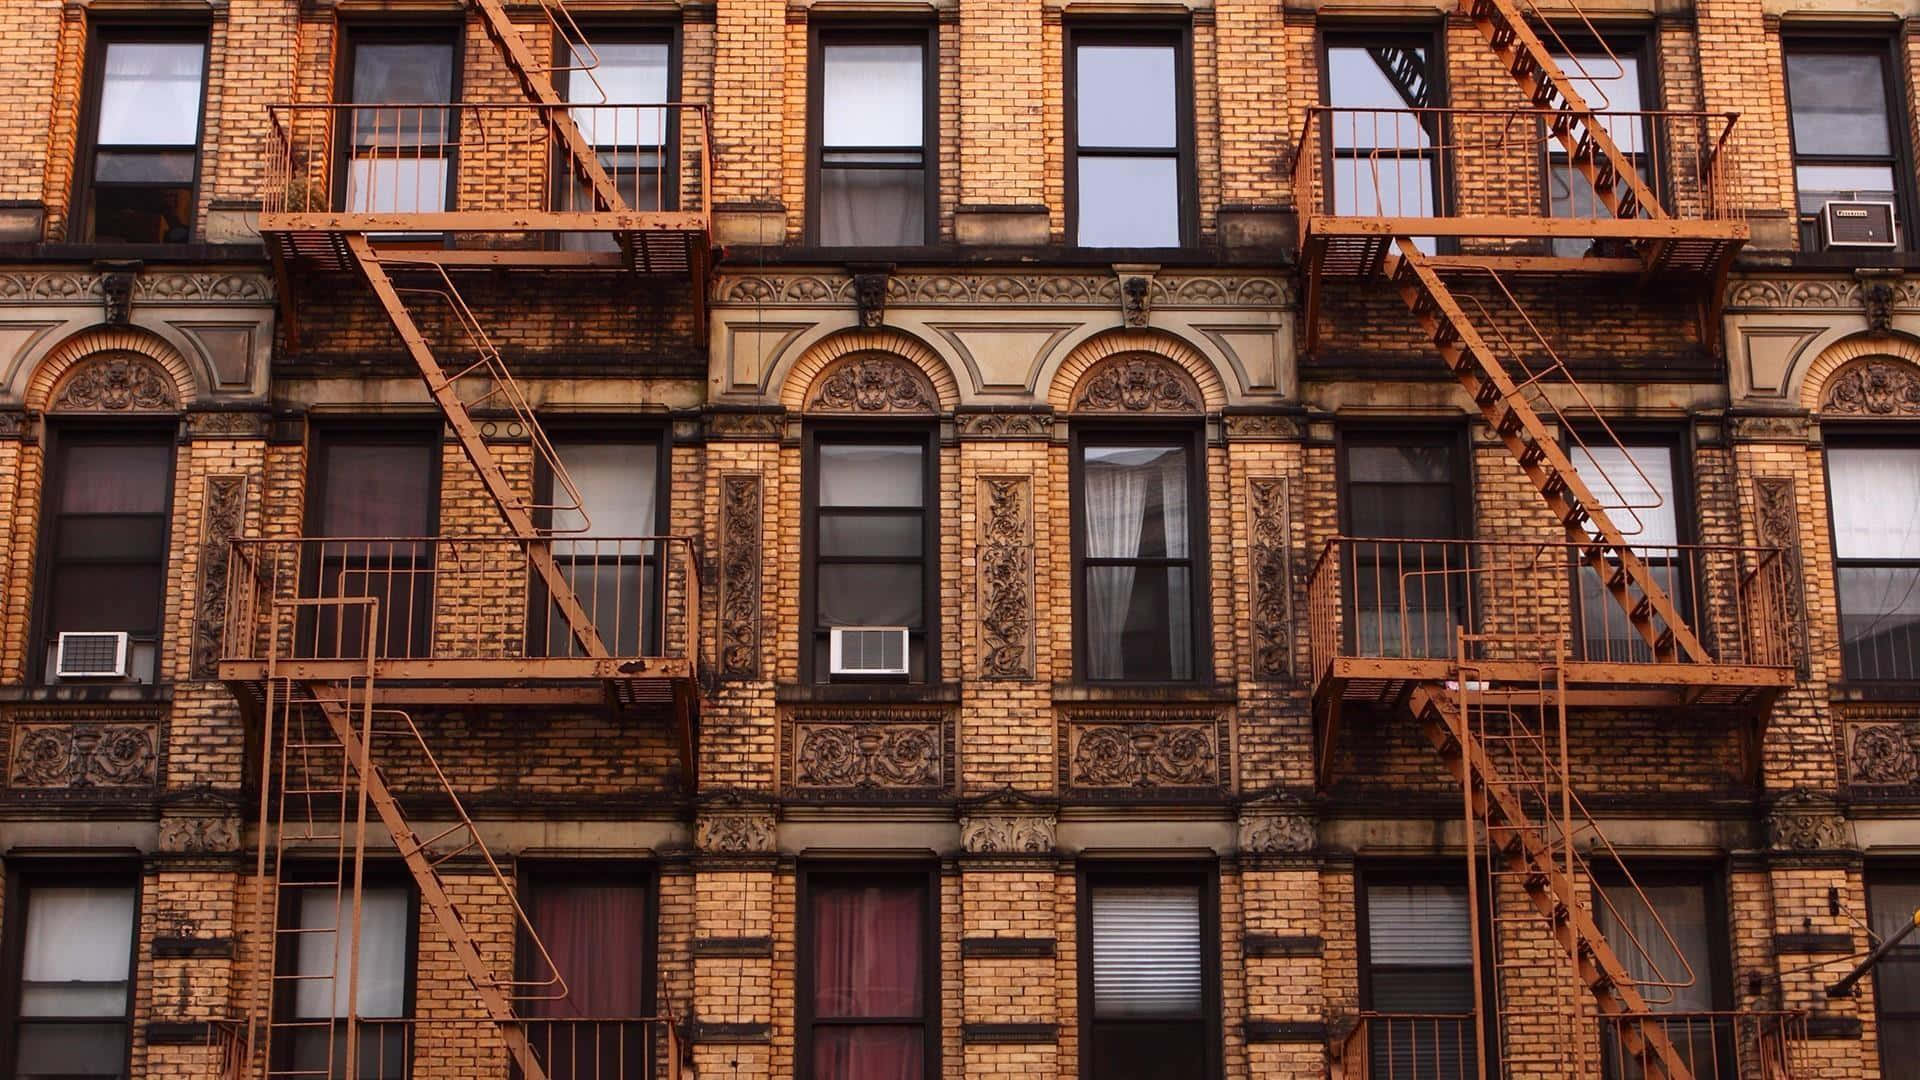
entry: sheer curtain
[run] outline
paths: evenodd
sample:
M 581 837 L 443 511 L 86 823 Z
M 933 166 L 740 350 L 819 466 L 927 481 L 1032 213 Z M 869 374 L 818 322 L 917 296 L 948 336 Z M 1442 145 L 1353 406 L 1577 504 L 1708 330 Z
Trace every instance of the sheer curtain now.
M 923 997 L 925 892 L 911 884 L 818 883 L 812 888 L 811 909 L 813 1048 L 814 1080 L 920 1080 L 924 1062 Z M 824 1023 L 818 1022 L 872 1018 L 874 1024 Z
M 1709 943 L 1708 909 L 1704 887 L 1692 884 L 1642 885 L 1644 900 L 1629 887 L 1620 884 L 1605 890 L 1609 903 L 1602 906 L 1600 922 L 1611 946 L 1653 1012 L 1691 1014 L 1712 1012 L 1715 998 Z M 1716 1049 L 1716 1042 L 1729 1034 L 1713 1017 L 1678 1017 L 1666 1023 L 1666 1034 L 1699 1075 L 1713 1076 L 1713 1062 L 1728 1060 L 1725 1052 Z M 1613 1067 L 1616 1075 L 1638 1078 L 1646 1073 L 1642 1062 L 1637 1058 L 1621 1061 Z M 1617 1038 L 1609 1034 L 1607 1051 L 1625 1056 Z
M 1920 449 L 1905 447 L 1834 447 L 1828 451 L 1828 472 L 1836 558 L 1840 564 L 1837 583 L 1849 673 L 1864 678 L 1911 678 L 1920 672 L 1920 571 L 1898 563 L 1920 558 Z
M 22 1016 L 123 1016 L 127 1006 L 127 986 L 134 925 L 134 897 L 132 889 L 121 887 L 32 888 L 28 905 L 19 1007 Z
M 396 887 L 370 887 L 363 889 L 357 949 L 342 945 L 336 961 L 336 932 L 305 933 L 300 936 L 296 968 L 302 975 L 335 975 L 331 980 L 302 979 L 295 988 L 295 1015 L 310 1018 L 343 1017 L 351 1012 L 363 1018 L 398 1018 L 405 1015 L 405 976 L 409 942 L 409 899 L 406 890 Z M 343 889 L 337 908 L 333 893 L 315 889 L 301 906 L 300 929 L 337 932 L 336 916 L 346 923 L 351 936 L 351 893 Z M 353 983 L 357 958 L 359 970 L 357 987 Z
M 1090 450 L 1084 467 L 1085 517 L 1086 521 L 1085 552 L 1087 558 L 1137 558 L 1140 553 L 1148 491 L 1153 474 L 1133 466 L 1115 454 L 1102 461 Z M 1137 571 L 1134 566 L 1115 565 L 1090 568 L 1086 574 L 1089 618 L 1087 636 L 1089 676 L 1095 679 L 1113 679 L 1125 677 L 1123 641 Z

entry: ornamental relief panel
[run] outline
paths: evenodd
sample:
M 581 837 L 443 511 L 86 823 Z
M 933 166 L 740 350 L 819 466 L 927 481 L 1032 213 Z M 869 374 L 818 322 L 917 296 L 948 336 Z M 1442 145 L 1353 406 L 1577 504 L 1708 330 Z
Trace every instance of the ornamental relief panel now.
M 72 412 L 169 412 L 179 409 L 177 389 L 173 377 L 158 363 L 145 357 L 129 353 L 102 355 L 83 361 L 70 373 L 51 401 L 49 411 Z
M 1754 482 L 1757 538 L 1762 545 L 1780 548 L 1784 563 L 1786 617 L 1794 659 L 1803 676 L 1808 662 L 1805 589 L 1800 542 L 1800 523 L 1794 478 L 1788 477 L 1755 477 Z
M 120 721 L 58 721 L 23 718 L 16 713 L 12 724 L 7 773 L 7 786 L 15 791 L 82 796 L 104 793 L 143 793 L 155 787 L 158 781 L 162 740 L 160 721 L 143 714 Z
M 1203 398 L 1191 377 L 1176 364 L 1142 353 L 1107 358 L 1095 364 L 1082 376 L 1071 397 L 1073 411 L 1133 414 L 1198 414 L 1203 411 Z
M 1065 710 L 1061 723 L 1061 789 L 1085 795 L 1149 798 L 1220 793 L 1229 774 L 1225 716 L 1213 709 L 1103 707 Z
M 810 390 L 806 411 L 871 414 L 930 414 L 938 411 L 938 399 L 931 383 L 920 369 L 905 359 L 879 353 L 864 353 L 842 358 L 829 365 L 816 379 Z
M 231 553 L 230 541 L 242 532 L 246 509 L 248 477 L 244 475 L 215 475 L 206 478 L 196 615 L 194 627 L 192 668 L 195 678 L 212 679 L 216 672 L 217 662 L 223 647 L 227 613 L 227 591 Z
M 908 798 L 937 796 L 946 792 L 951 774 L 954 732 L 950 713 L 942 709 L 862 707 L 841 708 L 821 707 L 797 711 L 786 723 L 785 737 L 788 787 L 791 795 L 844 798 Z
M 1279 679 L 1291 675 L 1293 638 L 1290 614 L 1291 578 L 1289 555 L 1290 519 L 1289 485 L 1286 477 L 1255 477 L 1249 479 L 1247 508 L 1253 674 L 1255 679 Z
M 762 498 L 760 477 L 751 473 L 723 476 L 720 531 L 719 664 L 721 677 L 731 679 L 757 679 L 760 671 L 760 618 L 762 545 Z
M 979 650 L 983 678 L 993 679 L 1031 679 L 1035 673 L 1035 615 L 1034 548 L 1031 478 L 1023 476 L 989 476 L 980 478 L 978 557 Z
M 1846 748 L 1845 765 L 1849 786 L 1855 788 L 1909 787 L 1920 783 L 1920 719 L 1875 718 L 1846 723 Z
M 1823 417 L 1910 418 L 1920 415 L 1920 369 L 1903 361 L 1886 358 L 1868 358 L 1848 364 L 1830 377 L 1822 391 L 1820 413 Z

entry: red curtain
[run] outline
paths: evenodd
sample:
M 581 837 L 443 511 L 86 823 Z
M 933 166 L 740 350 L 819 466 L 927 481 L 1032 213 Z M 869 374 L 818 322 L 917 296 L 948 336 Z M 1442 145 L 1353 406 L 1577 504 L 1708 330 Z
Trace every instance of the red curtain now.
M 533 888 L 527 915 L 558 972 L 564 977 L 568 993 L 564 999 L 533 1001 L 533 1015 L 549 1018 L 621 1018 L 645 1016 L 644 991 L 648 958 L 645 954 L 645 888 L 638 885 L 561 884 Z M 528 978 L 545 978 L 536 954 L 526 974 Z
M 812 1008 L 815 1021 L 869 1018 L 897 1022 L 872 1024 L 816 1023 L 813 1033 L 813 1074 L 816 1080 L 921 1080 L 924 1058 L 924 1032 L 916 1021 L 924 1015 L 925 925 L 926 902 L 925 885 L 911 882 L 884 883 L 817 880 L 811 888 Z

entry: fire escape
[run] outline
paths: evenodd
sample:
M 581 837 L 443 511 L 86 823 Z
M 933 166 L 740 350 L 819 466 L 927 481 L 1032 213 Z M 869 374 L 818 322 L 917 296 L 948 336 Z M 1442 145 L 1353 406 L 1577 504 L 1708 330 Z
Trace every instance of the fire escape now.
M 1551 284 L 1612 279 L 1664 297 L 1694 297 L 1702 339 L 1710 343 L 1726 272 L 1748 232 L 1733 206 L 1732 116 L 1693 112 L 1605 112 L 1583 98 L 1603 81 L 1585 70 L 1570 79 L 1544 40 L 1557 37 L 1525 0 L 1462 0 L 1462 7 L 1525 98 L 1522 108 L 1434 108 L 1418 58 L 1369 50 L 1405 109 L 1312 109 L 1295 164 L 1308 349 L 1317 347 L 1319 312 L 1334 281 L 1388 283 L 1552 517 L 1557 537 L 1478 541 L 1335 537 L 1309 578 L 1309 611 L 1317 768 L 1323 785 L 1338 771 L 1342 710 L 1411 717 L 1460 785 L 1474 923 L 1475 1013 L 1463 1016 L 1363 1015 L 1329 1045 L 1333 1077 L 1635 1076 L 1668 1080 L 1774 1080 L 1791 1076 L 1800 1017 L 1782 1013 L 1686 1013 L 1666 1008 L 1699 973 L 1660 969 L 1653 957 L 1679 955 L 1671 941 L 1620 940 L 1613 904 L 1649 904 L 1636 884 L 1600 890 L 1589 862 L 1625 871 L 1573 791 L 1568 715 L 1594 709 L 1681 710 L 1691 719 L 1726 718 L 1752 779 L 1771 702 L 1793 679 L 1786 613 L 1787 570 L 1778 551 L 1727 545 L 1652 545 L 1634 540 L 1652 510 L 1645 475 L 1605 475 L 1593 453 L 1640 471 L 1521 300 Z
M 603 709 L 623 722 L 662 725 L 688 794 L 696 783 L 700 577 L 692 537 L 585 534 L 586 508 L 525 393 L 455 280 L 532 271 L 545 283 L 565 274 L 604 290 L 636 275 L 684 282 L 702 321 L 709 244 L 709 121 L 704 106 L 565 100 L 554 75 L 591 77 L 599 60 L 560 0 L 540 0 L 545 23 L 523 29 L 497 0 L 471 3 L 522 90 L 524 101 L 273 105 L 273 163 L 260 221 L 280 282 L 289 337 L 297 337 L 298 297 L 343 290 L 357 274 L 387 317 L 501 520 L 464 536 L 248 538 L 234 541 L 221 674 L 257 727 L 261 766 L 257 915 L 271 927 L 271 967 L 249 1011 L 246 1052 L 229 1055 L 228 1075 L 385 1077 L 416 1054 L 527 1080 L 679 1076 L 678 1033 L 664 1016 L 550 1021 L 568 989 L 423 731 L 409 708 Z M 422 916 L 448 943 L 472 994 L 459 1017 L 368 1018 L 357 973 L 367 853 L 391 843 L 418 890 Z M 548 496 L 525 491 L 526 469 L 504 463 L 487 438 L 501 432 L 527 444 Z M 569 60 L 542 64 L 529 42 L 552 40 Z M 572 539 L 555 522 L 581 526 Z

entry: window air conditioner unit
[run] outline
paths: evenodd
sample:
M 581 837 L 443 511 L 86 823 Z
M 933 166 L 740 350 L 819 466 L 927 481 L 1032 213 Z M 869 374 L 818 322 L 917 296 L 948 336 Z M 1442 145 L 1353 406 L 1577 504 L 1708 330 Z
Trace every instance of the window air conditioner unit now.
M 125 632 L 60 632 L 57 643 L 56 673 L 59 678 L 124 678 L 127 674 L 129 634 Z
M 834 675 L 879 676 L 908 675 L 908 628 L 900 626 L 877 627 L 865 626 L 833 627 L 830 632 L 830 671 Z
M 1827 246 L 1833 248 L 1866 248 L 1889 249 L 1896 246 L 1893 204 L 1889 201 L 1832 200 L 1823 204 L 1822 219 Z

